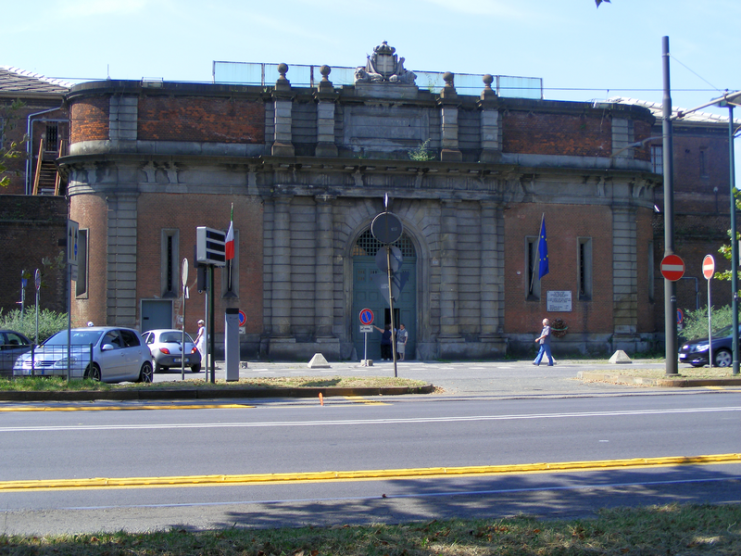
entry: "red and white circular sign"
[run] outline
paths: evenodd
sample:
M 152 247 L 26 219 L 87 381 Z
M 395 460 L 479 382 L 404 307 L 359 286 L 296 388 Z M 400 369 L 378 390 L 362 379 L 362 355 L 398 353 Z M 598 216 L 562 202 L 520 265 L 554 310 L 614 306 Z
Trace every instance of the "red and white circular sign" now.
M 665 257 L 664 258 L 661 263 L 661 272 L 664 278 L 670 281 L 677 281 L 681 279 L 685 272 L 685 265 L 682 259 L 678 255 L 672 254 Z
M 713 255 L 706 255 L 703 260 L 702 268 L 704 277 L 709 280 L 713 277 L 715 269 L 714 260 Z

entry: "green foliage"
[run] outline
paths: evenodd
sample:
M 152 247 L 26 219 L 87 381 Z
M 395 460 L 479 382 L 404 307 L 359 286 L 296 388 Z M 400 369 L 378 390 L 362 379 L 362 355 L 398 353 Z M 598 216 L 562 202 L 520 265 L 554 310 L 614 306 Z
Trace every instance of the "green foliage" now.
M 680 341 L 686 341 L 708 337 L 708 320 L 707 307 L 692 311 L 686 311 L 684 319 L 684 328 L 679 334 Z M 721 308 L 712 308 L 712 330 L 714 334 L 722 328 L 732 324 L 732 306 L 722 306 Z
M 7 162 L 24 156 L 22 149 L 28 139 L 25 135 L 20 142 L 11 142 L 6 145 L 0 144 L 0 177 L 0 187 L 7 187 L 11 181 L 8 175 L 2 176 L 7 170 Z M 14 128 L 17 119 L 16 112 L 26 105 L 22 101 L 17 100 L 7 106 L 0 109 L 0 139 L 6 133 Z
M 431 140 L 427 139 L 424 143 L 417 148 L 413 149 L 408 152 L 409 158 L 414 161 L 425 161 L 434 160 L 435 154 L 429 151 L 429 144 Z
M 26 306 L 23 316 L 19 308 L 4 314 L 0 308 L 0 328 L 14 330 L 25 335 L 33 342 L 36 332 L 35 305 Z M 67 327 L 67 314 L 44 309 L 39 312 L 39 343 L 56 333 Z
M 732 259 L 732 248 L 730 243 L 720 247 L 718 251 L 721 254 L 729 261 Z M 713 278 L 717 279 L 731 281 L 731 270 L 729 269 L 724 271 L 715 273 Z M 736 209 L 741 211 L 741 202 L 739 199 L 739 191 L 735 189 L 734 194 L 736 198 Z M 731 230 L 729 229 L 727 233 L 729 238 L 731 238 Z M 737 229 L 737 240 L 741 237 Z

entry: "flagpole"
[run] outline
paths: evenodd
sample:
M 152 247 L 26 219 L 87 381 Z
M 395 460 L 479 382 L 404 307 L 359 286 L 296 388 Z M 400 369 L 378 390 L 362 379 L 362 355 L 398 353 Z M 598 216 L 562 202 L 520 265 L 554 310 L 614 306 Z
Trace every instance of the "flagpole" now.
M 541 223 L 539 229 L 537 237 L 538 237 L 536 253 L 536 257 L 534 259 L 538 261 L 538 273 L 539 271 L 539 266 L 540 244 L 540 238 L 543 228 L 544 217 L 544 213 L 542 213 Z M 532 276 L 531 281 L 529 292 L 532 293 L 534 285 L 535 275 L 535 268 L 533 268 Z

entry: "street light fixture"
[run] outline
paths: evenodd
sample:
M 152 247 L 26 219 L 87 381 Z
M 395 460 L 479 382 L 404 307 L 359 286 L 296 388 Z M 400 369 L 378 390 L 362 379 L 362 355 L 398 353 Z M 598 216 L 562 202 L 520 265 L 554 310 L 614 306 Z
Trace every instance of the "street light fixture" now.
M 737 239 L 735 169 L 734 140 L 735 133 L 733 115 L 734 106 L 741 106 L 741 91 L 726 93 L 721 97 L 695 108 L 685 111 L 679 111 L 676 118 L 681 118 L 685 115 L 710 106 L 729 107 L 729 164 L 730 174 L 729 178 L 730 190 L 731 253 L 732 251 L 731 266 L 732 312 L 732 329 L 733 375 L 739 375 L 739 329 L 738 306 L 738 282 L 739 248 Z

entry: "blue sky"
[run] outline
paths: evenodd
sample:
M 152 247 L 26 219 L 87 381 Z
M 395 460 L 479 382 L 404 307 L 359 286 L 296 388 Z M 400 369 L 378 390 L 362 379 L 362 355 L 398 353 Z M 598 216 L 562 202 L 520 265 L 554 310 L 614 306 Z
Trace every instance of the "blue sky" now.
M 657 102 L 662 100 L 661 37 L 670 36 L 672 94 L 674 105 L 690 109 L 722 94 L 723 89 L 741 90 L 739 69 L 741 4 L 738 0 L 613 0 L 597 9 L 593 0 L 398 0 L 394 2 L 359 0 L 210 0 L 36 0 L 32 2 L 13 2 L 3 7 L 4 21 L 3 52 L 0 63 L 54 77 L 72 80 L 162 78 L 168 81 L 211 81 L 213 60 L 345 66 L 362 66 L 373 47 L 386 40 L 405 58 L 407 69 L 536 77 L 543 78 L 547 100 L 593 100 L 619 95 Z

